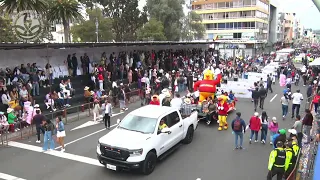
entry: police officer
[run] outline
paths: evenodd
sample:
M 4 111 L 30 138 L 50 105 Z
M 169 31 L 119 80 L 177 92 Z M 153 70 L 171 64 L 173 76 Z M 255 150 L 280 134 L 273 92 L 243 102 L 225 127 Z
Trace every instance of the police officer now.
M 277 176 L 277 180 L 282 180 L 283 176 L 288 168 L 291 158 L 290 154 L 284 149 L 284 143 L 280 141 L 279 140 L 276 144 L 276 148 L 275 149 L 271 151 L 269 159 L 268 168 L 269 171 L 267 176 L 267 180 L 272 180 L 272 179 L 276 174 Z
M 296 157 L 294 152 L 291 139 L 289 139 L 286 143 L 286 148 L 285 148 L 287 155 L 288 153 L 290 157 L 291 156 L 288 168 L 285 173 L 285 177 L 288 178 L 292 171 L 294 167 L 296 161 Z

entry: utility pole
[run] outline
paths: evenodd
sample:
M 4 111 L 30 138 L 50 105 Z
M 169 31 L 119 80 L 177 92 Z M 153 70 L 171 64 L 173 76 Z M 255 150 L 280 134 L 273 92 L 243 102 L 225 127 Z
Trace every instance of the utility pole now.
M 96 16 L 95 21 L 96 29 L 96 33 L 95 31 L 96 35 L 96 42 L 99 42 L 99 25 L 98 16 L 97 1 L 95 2 Z

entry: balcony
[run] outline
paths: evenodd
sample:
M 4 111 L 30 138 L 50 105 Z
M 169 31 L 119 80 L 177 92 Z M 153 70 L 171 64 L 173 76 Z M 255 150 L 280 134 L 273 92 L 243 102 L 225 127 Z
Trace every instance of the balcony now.
M 201 18 L 204 20 L 220 20 L 235 19 L 240 19 L 253 18 L 257 18 L 267 21 L 268 19 L 269 18 L 265 18 L 253 16 L 245 16 L 229 17 L 218 17 L 206 16 Z
M 231 28 L 206 28 L 206 30 L 233 30 L 248 29 L 257 29 L 254 27 L 241 27 L 233 28 L 229 27 Z

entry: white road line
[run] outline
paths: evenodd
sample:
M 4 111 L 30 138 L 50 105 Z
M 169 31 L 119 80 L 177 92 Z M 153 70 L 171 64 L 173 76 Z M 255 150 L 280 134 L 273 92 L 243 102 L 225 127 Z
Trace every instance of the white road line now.
M 107 130 L 104 128 L 102 129 L 97 131 L 82 137 L 74 140 L 65 144 L 65 146 L 72 144 L 86 138 L 101 132 Z M 110 126 L 110 128 L 117 126 L 117 124 L 113 124 L 115 125 Z M 58 147 L 54 148 L 56 149 L 60 149 L 62 147 L 60 146 Z
M 96 159 L 86 157 L 72 154 L 69 153 L 52 150 L 53 151 L 47 151 L 43 152 L 42 148 L 37 146 L 30 145 L 12 141 L 7 145 L 14 147 L 28 150 L 36 152 L 42 152 L 49 155 L 75 161 L 79 162 L 96 166 L 100 166 L 103 167 L 103 165 L 99 163 L 100 162 Z M 23 179 L 19 179 L 17 180 L 21 180 Z M 14 180 L 16 179 L 11 179 Z
M 13 176 L 8 174 L 2 173 L 0 171 L 0 179 L 9 180 L 27 180 L 25 179 Z
M 269 101 L 272 102 L 277 96 L 277 94 L 273 95 L 275 96 Z

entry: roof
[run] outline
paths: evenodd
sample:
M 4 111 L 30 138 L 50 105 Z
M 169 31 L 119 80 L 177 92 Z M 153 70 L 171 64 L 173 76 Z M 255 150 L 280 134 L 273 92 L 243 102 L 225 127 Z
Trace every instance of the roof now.
M 178 110 L 178 108 L 165 106 L 149 105 L 136 109 L 128 114 L 144 117 L 155 118 L 159 118 L 160 116 L 169 112 L 170 111 Z

